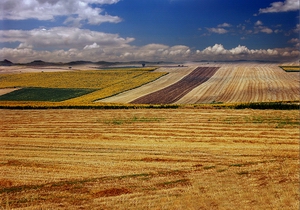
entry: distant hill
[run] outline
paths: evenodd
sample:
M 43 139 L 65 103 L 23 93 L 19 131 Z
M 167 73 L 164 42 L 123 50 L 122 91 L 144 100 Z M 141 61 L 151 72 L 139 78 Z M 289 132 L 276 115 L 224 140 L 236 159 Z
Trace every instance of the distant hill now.
M 74 61 L 64 63 L 60 62 L 46 62 L 42 60 L 35 60 L 31 62 L 25 63 L 14 63 L 6 59 L 2 61 L 0 61 L 0 66 L 9 66 L 16 65 L 35 66 L 59 66 L 66 65 L 70 66 L 83 65 L 92 64 L 102 66 L 122 65 L 138 64 L 142 65 L 143 64 L 149 65 L 150 64 L 154 65 L 159 64 L 169 64 L 173 62 L 155 61 L 157 62 L 141 61 L 136 61 L 120 62 L 116 62 L 100 61 L 94 62 L 90 61 L 86 61 L 82 60 Z
M 59 63 L 43 62 L 45 61 L 39 60 L 35 60 L 29 63 L 24 64 L 26 65 L 33 66 L 46 66 L 55 65 L 59 65 Z
M 0 61 L 0 66 L 10 66 L 14 65 L 12 62 L 6 59 L 2 61 Z

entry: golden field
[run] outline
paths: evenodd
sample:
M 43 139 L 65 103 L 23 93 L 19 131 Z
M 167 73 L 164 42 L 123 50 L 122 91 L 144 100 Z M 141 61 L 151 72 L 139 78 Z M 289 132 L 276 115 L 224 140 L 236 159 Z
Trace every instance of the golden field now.
M 260 110 L 202 109 L 180 108 L 176 109 L 86 110 L 67 109 L 61 110 L 0 110 L 0 209 L 290 209 L 299 209 L 299 111 Z
M 6 74 L 0 74 L 0 88 L 17 87 L 36 87 L 59 88 L 82 88 L 99 89 L 107 87 L 141 75 L 146 74 L 156 69 L 154 68 L 138 68 L 134 69 L 122 69 L 100 70 L 83 70 L 73 71 L 55 72 L 55 70 L 52 72 L 33 72 Z
M 88 103 L 98 99 L 104 98 L 128 90 L 138 87 L 146 83 L 148 83 L 166 74 L 161 72 L 153 72 L 156 68 L 136 68 L 130 69 L 92 70 L 55 72 L 33 72 L 0 74 L 0 87 L 3 93 L 3 94 L 21 88 L 27 87 L 50 88 L 76 88 L 94 89 L 94 92 L 75 98 L 67 100 L 70 103 Z

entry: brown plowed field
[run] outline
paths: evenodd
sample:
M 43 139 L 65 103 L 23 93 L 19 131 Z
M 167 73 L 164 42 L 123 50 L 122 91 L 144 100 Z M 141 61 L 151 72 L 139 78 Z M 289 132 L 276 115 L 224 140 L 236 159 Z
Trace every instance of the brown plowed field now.
M 173 103 L 180 99 L 181 98 L 186 94 L 199 85 L 207 81 L 210 77 L 216 73 L 219 68 L 217 67 L 198 67 L 188 75 L 176 83 L 165 88 L 150 94 L 146 95 L 135 100 L 130 103 L 143 104 L 168 104 Z
M 168 72 L 168 74 L 154 81 L 137 88 L 118 94 L 114 96 L 99 100 L 97 102 L 119 103 L 128 103 L 138 98 L 148 94 L 162 89 L 177 82 L 183 78 L 195 69 L 198 66 L 192 66 L 188 67 L 162 67 L 154 71 L 157 72 Z
M 94 110 L 0 110 L 0 209 L 137 209 L 280 209 L 299 210 L 299 110 L 288 111 L 280 110 L 185 109 L 170 109 Z

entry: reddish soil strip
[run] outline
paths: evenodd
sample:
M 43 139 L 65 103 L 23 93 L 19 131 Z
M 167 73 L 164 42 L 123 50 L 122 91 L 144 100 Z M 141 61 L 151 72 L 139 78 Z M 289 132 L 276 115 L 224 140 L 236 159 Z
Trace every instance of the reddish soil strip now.
M 215 74 L 219 67 L 198 67 L 188 75 L 176 83 L 160 90 L 147 95 L 141 97 L 129 103 L 140 104 L 168 104 L 173 103 L 175 102 L 181 98 L 193 89 L 199 85 L 205 82 L 211 77 Z

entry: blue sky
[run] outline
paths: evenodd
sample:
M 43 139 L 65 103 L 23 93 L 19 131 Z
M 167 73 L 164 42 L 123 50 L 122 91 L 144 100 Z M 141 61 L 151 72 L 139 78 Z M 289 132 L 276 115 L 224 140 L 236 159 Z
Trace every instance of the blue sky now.
M 2 0 L 0 4 L 0 60 L 8 59 L 14 62 L 26 62 L 39 59 L 47 61 L 62 62 L 77 60 L 131 61 L 136 60 L 161 61 L 179 61 L 177 62 L 208 60 L 241 60 L 293 61 L 299 59 L 299 34 L 300 30 L 299 17 L 299 0 L 284 0 L 280 1 L 272 0 L 144 0 L 14 0 Z

